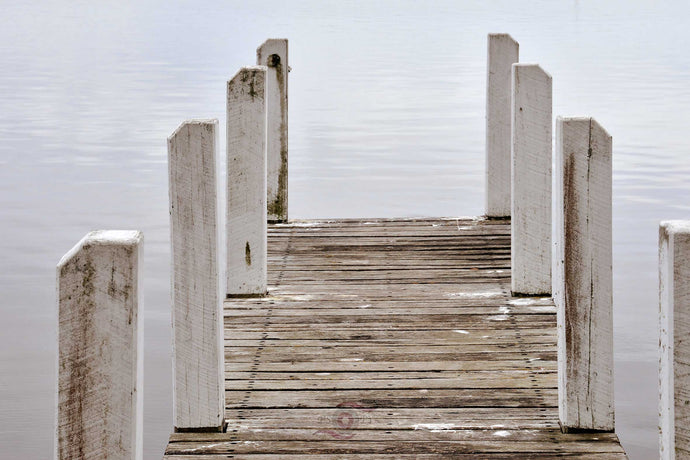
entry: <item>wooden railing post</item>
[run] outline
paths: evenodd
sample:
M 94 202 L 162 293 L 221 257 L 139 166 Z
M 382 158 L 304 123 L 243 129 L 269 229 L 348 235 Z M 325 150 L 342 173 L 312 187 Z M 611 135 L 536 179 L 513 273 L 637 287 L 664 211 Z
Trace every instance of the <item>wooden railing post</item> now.
M 172 290 L 174 427 L 176 431 L 221 431 L 224 423 L 224 366 L 222 301 L 225 295 L 220 285 L 224 280 L 218 255 L 220 234 L 216 169 L 218 164 L 217 120 L 195 120 L 183 123 L 168 140 L 168 152 L 172 274 Z
M 667 221 L 661 223 L 659 235 L 659 322 L 660 328 L 659 393 L 660 460 L 690 459 L 690 435 L 687 422 L 690 418 L 690 333 L 690 246 L 690 221 Z
M 58 362 L 56 458 L 60 460 L 90 459 L 101 460 L 142 459 L 143 339 L 143 324 L 140 320 L 139 310 L 143 307 L 142 294 L 143 236 L 139 231 L 96 231 L 88 234 L 62 258 L 57 267 L 58 337 Z
M 512 72 L 511 139 L 512 168 L 511 173 L 511 250 L 512 292 L 519 295 L 536 295 L 549 294 L 551 290 L 551 249 L 552 165 L 552 77 L 535 64 L 513 64 Z
M 612 259 L 612 138 L 593 118 L 558 118 L 556 123 L 555 229 L 553 298 L 557 308 L 559 418 L 562 431 L 583 430 L 614 431 Z
M 263 66 L 243 67 L 227 84 L 227 233 L 227 296 L 240 296 L 263 295 L 267 293 L 267 222 L 266 193 L 266 127 L 267 123 L 266 84 L 267 67 Z
M 270 222 L 284 222 L 288 220 L 288 74 L 289 70 L 288 61 L 288 39 L 267 39 L 257 50 L 257 65 L 267 66 L 266 87 L 267 111 L 267 217 Z
M 519 45 L 509 34 L 488 34 L 487 66 L 486 111 L 486 217 L 510 217 L 511 205 L 511 78 L 512 64 L 517 63 L 519 58 Z

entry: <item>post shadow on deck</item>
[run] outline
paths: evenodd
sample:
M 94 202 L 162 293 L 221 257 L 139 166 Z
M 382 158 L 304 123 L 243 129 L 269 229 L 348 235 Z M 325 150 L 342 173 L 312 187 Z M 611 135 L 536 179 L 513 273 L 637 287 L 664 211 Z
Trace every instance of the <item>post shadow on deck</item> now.
M 143 323 L 139 312 L 143 305 L 142 267 L 143 263 L 143 235 L 137 231 L 111 231 L 91 231 L 62 258 L 57 267 L 58 347 L 57 416 L 55 458 L 65 460 L 86 458 L 98 460 L 142 459 L 143 405 Z

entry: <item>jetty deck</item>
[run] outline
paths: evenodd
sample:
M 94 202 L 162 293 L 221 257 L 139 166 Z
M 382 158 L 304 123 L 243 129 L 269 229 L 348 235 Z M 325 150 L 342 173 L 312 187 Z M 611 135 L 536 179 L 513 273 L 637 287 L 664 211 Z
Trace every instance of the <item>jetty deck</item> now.
M 556 310 L 551 298 L 510 296 L 510 220 L 456 219 L 402 219 L 303 221 L 268 225 L 269 296 L 261 298 L 235 298 L 225 301 L 226 433 L 173 433 L 164 459 L 327 459 L 477 458 L 500 459 L 548 458 L 627 459 L 615 433 L 561 433 L 558 423 Z

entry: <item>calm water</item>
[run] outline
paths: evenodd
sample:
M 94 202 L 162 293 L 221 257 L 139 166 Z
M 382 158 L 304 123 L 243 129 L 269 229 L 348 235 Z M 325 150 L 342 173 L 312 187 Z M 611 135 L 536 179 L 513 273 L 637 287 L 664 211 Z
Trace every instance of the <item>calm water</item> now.
M 617 430 L 632 459 L 656 457 L 656 397 L 657 223 L 664 218 L 690 218 L 690 56 L 687 52 L 689 2 L 621 1 L 467 1 L 427 2 L 400 1 L 218 2 L 197 1 L 95 2 L 78 1 L 3 2 L 0 23 L 0 260 L 0 442 L 3 458 L 46 459 L 52 454 L 55 372 L 55 264 L 87 231 L 99 228 L 136 228 L 144 231 L 146 241 L 145 370 L 145 458 L 160 458 L 171 427 L 171 365 L 166 137 L 187 117 L 224 117 L 224 83 L 240 66 L 254 63 L 256 46 L 269 36 L 290 38 L 290 213 L 292 217 L 423 216 L 478 215 L 483 212 L 485 65 L 487 32 L 510 32 L 521 44 L 521 62 L 538 62 L 553 75 L 554 115 L 594 115 L 614 137 L 614 273 Z

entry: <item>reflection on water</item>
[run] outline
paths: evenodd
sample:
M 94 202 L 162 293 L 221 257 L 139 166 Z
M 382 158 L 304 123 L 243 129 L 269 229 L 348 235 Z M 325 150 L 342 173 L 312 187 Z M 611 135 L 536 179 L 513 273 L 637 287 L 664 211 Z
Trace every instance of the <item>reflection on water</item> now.
M 98 228 L 138 228 L 146 234 L 146 367 L 145 418 L 146 458 L 159 458 L 171 428 L 171 398 L 166 137 L 187 117 L 224 117 L 224 83 L 240 66 L 254 63 L 254 49 L 267 37 L 290 37 L 290 213 L 292 217 L 455 215 L 477 215 L 483 212 L 485 43 L 487 32 L 509 32 L 520 42 L 522 62 L 539 62 L 554 78 L 554 115 L 594 115 L 614 137 L 614 272 L 617 427 L 630 458 L 653 458 L 656 447 L 656 245 L 658 220 L 690 216 L 690 146 L 686 133 L 690 112 L 690 57 L 684 49 L 690 35 L 685 24 L 690 4 L 665 1 L 663 8 L 652 1 L 570 2 L 532 1 L 529 8 L 512 1 L 419 2 L 403 1 L 278 2 L 138 2 L 96 6 L 92 2 L 56 1 L 30 5 L 20 2 L 4 5 L 0 26 L 0 206 L 2 323 L 0 327 L 0 441 L 5 454 L 16 458 L 46 458 L 52 448 L 55 359 L 55 263 L 87 231 Z

